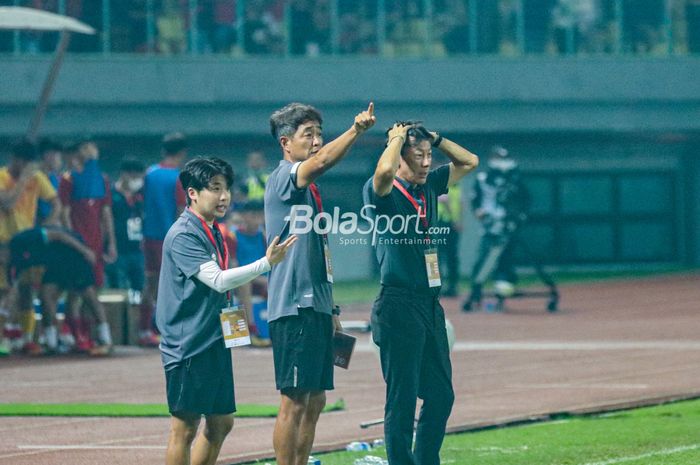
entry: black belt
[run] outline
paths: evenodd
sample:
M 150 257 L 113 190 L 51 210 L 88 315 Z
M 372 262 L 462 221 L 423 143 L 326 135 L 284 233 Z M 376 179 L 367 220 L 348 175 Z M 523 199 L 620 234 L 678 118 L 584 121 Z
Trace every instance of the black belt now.
M 410 294 L 431 297 L 439 297 L 440 287 L 432 287 L 434 288 L 423 286 L 408 286 L 410 285 L 402 286 L 388 285 L 382 284 L 382 289 L 387 292 L 392 293 Z

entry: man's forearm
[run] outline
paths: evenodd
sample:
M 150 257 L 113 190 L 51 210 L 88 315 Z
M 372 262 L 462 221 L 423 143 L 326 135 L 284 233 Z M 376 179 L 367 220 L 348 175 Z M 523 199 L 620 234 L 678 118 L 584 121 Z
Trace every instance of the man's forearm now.
M 83 255 L 89 254 L 91 251 L 87 246 L 70 234 L 61 231 L 50 229 L 45 229 L 48 241 L 53 242 L 60 242 L 74 249 Z
M 66 229 L 73 230 L 71 218 L 71 210 L 70 206 L 64 205 L 61 209 L 60 216 L 62 220 L 63 225 Z
M 394 177 L 399 167 L 401 156 L 401 149 L 405 139 L 401 136 L 394 136 L 390 141 L 378 161 L 374 176 L 374 189 L 377 194 L 381 195 L 385 195 L 391 190 Z
M 331 168 L 341 160 L 347 154 L 359 135 L 355 128 L 351 127 L 337 138 L 321 148 L 317 154 L 302 163 L 303 168 L 300 168 L 299 177 L 299 185 L 296 187 L 306 187 Z
M 200 281 L 216 291 L 222 293 L 249 282 L 261 274 L 270 271 L 271 266 L 267 258 L 264 257 L 248 265 L 222 270 L 214 260 L 201 265 L 200 270 L 195 276 Z
M 50 214 L 44 221 L 45 224 L 55 225 L 59 223 L 61 216 L 61 204 L 56 197 L 51 202 L 51 210 Z
M 478 157 L 465 148 L 454 142 L 444 137 L 443 136 L 438 147 L 456 166 L 468 167 L 471 168 L 478 166 Z
M 108 245 L 116 247 L 116 240 L 114 228 L 114 225 L 111 208 L 109 207 L 104 207 L 102 211 L 103 226 L 103 230 L 108 241 Z

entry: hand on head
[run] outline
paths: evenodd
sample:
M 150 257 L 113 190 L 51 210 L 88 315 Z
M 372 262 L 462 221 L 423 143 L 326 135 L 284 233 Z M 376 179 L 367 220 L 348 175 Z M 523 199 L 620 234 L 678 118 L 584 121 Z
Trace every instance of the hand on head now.
M 406 141 L 407 137 L 407 133 L 411 126 L 404 123 L 396 122 L 392 127 L 387 133 L 388 141 L 391 141 L 395 137 L 399 137 L 403 139 L 402 145 Z

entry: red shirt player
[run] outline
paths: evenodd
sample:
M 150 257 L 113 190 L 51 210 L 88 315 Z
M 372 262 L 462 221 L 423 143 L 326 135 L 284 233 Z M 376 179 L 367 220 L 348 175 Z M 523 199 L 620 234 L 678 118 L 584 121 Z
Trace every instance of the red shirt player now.
M 59 188 L 59 196 L 63 207 L 62 216 L 63 222 L 66 227 L 79 233 L 88 247 L 94 252 L 97 258 L 94 267 L 95 283 L 98 288 L 104 284 L 104 268 L 105 260 L 112 262 L 117 259 L 116 243 L 111 208 L 112 203 L 110 182 L 106 175 L 101 172 L 99 165 L 99 152 L 96 144 L 88 139 L 70 148 L 71 161 L 72 169 L 61 177 Z

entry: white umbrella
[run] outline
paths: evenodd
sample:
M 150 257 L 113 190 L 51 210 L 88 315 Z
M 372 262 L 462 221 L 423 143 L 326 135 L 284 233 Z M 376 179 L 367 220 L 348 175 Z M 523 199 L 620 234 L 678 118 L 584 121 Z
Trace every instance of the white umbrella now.
M 30 139 L 36 139 L 40 125 L 47 107 L 50 94 L 51 94 L 63 60 L 72 32 L 92 35 L 96 33 L 94 28 L 73 18 L 36 9 L 21 7 L 0 7 L 0 29 L 23 29 L 61 32 L 61 38 L 58 44 L 54 58 L 44 83 L 41 94 L 33 115 L 27 134 Z
M 91 35 L 96 33 L 95 29 L 84 23 L 70 17 L 31 8 L 21 7 L 0 7 L 0 29 L 23 29 L 53 31 L 68 31 Z

